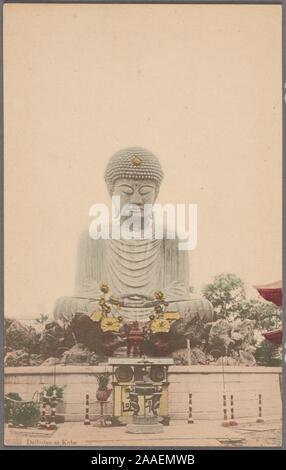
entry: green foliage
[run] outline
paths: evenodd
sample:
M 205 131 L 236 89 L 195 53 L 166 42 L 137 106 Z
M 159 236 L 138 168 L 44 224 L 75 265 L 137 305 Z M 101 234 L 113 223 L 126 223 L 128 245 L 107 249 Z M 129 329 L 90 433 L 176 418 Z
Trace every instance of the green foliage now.
M 217 275 L 213 282 L 206 285 L 203 290 L 204 297 L 212 303 L 217 318 L 226 318 L 237 315 L 236 314 L 241 303 L 245 298 L 245 288 L 241 279 L 234 274 L 229 273 Z
M 271 331 L 269 330 L 280 328 L 282 324 L 281 317 L 281 309 L 271 302 L 267 302 L 257 299 L 246 299 L 245 292 L 245 288 L 244 284 L 240 278 L 233 274 L 228 273 L 216 276 L 213 282 L 207 285 L 203 290 L 203 294 L 213 305 L 215 314 L 219 318 L 223 318 L 231 320 L 239 319 L 243 320 L 248 319 L 256 321 L 256 327 L 261 331 Z
M 212 304 L 217 318 L 226 319 L 232 322 L 238 319 L 243 320 L 255 320 L 255 327 L 256 331 L 261 333 L 281 328 L 282 324 L 282 313 L 281 308 L 277 307 L 275 304 L 258 299 L 247 299 L 245 293 L 245 288 L 241 279 L 235 275 L 227 273 L 219 275 L 215 277 L 213 282 L 205 286 L 203 290 L 203 294 Z M 282 354 L 281 347 L 275 345 L 265 339 L 261 341 L 257 339 L 255 359 L 259 365 L 275 366 L 281 364 L 281 360 Z
M 282 363 L 282 354 L 281 347 L 272 343 L 268 340 L 264 339 L 259 345 L 256 350 L 255 356 L 256 360 L 259 365 L 268 366 L 280 366 Z
M 7 397 L 11 399 L 12 400 L 18 401 L 22 401 L 22 399 L 18 393 L 14 392 L 11 392 L 5 395 L 5 397 Z
M 8 422 L 13 408 L 13 401 L 10 400 L 23 401 L 18 393 L 9 393 L 5 395 L 4 406 L 4 418 L 5 422 Z M 8 399 L 10 398 L 11 400 Z
M 39 403 L 33 402 L 26 402 L 22 400 L 20 396 L 16 393 L 10 393 L 5 396 L 4 403 L 4 416 L 5 422 L 9 422 L 16 426 L 21 425 L 27 427 L 36 425 L 39 419 L 40 413 L 40 407 Z
M 48 321 L 49 317 L 48 315 L 42 313 L 39 317 L 35 319 L 35 321 L 36 323 L 44 326 L 47 321 Z
M 23 324 L 17 320 L 10 320 L 8 319 L 5 323 L 5 354 L 10 351 L 23 350 L 30 354 L 37 354 L 39 351 L 39 336 L 36 331 L 32 326 L 28 326 Z
M 96 375 L 96 379 L 99 387 L 99 390 L 105 390 L 109 382 L 109 374 L 107 373 L 104 373 Z
M 40 397 L 43 398 L 45 394 L 47 398 L 52 398 L 54 393 L 54 389 L 56 392 L 56 397 L 57 399 L 61 399 L 63 398 L 64 390 L 65 387 L 63 386 L 51 385 L 47 386 L 44 386 L 41 392 L 40 393 Z
M 263 332 L 265 331 L 269 331 L 280 328 L 282 325 L 282 314 L 281 309 L 274 304 L 269 302 L 264 302 L 257 299 L 252 299 L 248 300 L 244 300 L 238 308 L 237 312 L 237 316 L 242 319 L 250 319 L 256 321 L 256 327 Z

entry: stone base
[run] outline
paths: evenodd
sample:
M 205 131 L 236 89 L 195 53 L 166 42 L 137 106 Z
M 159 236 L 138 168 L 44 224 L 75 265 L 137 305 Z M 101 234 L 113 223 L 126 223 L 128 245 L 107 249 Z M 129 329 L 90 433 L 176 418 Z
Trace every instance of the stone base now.
M 154 434 L 163 433 L 163 425 L 159 423 L 153 424 L 142 424 L 129 423 L 126 427 L 126 431 L 127 433 L 138 434 Z
M 158 417 L 156 416 L 136 416 L 136 415 L 132 417 L 132 423 L 127 424 L 126 428 L 126 432 L 130 433 L 139 434 L 155 434 L 162 433 L 163 431 L 163 426 L 162 424 L 158 422 Z

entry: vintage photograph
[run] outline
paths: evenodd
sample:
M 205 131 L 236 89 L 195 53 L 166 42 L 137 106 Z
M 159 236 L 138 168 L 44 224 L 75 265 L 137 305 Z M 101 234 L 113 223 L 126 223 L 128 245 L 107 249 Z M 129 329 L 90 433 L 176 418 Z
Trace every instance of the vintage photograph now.
M 109 447 L 243 447 L 282 447 L 282 6 L 277 4 L 96 4 L 8 3 L 3 7 L 4 169 L 4 438 L 6 446 Z

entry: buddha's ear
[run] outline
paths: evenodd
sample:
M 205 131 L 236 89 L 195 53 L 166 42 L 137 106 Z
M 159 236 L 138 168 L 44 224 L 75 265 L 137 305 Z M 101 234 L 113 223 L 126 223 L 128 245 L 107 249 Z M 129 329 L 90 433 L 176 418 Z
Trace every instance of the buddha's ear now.
M 155 197 L 154 204 L 156 201 L 160 190 L 160 186 L 156 186 L 155 193 Z
M 110 197 L 112 197 L 114 189 L 114 184 L 111 184 L 107 183 L 107 190 L 109 194 Z

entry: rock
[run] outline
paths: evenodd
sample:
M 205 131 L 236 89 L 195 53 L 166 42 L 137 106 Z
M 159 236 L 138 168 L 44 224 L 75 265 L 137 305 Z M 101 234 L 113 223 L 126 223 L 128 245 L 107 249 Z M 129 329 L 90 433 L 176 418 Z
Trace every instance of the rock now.
M 253 345 L 254 341 L 254 329 L 255 321 L 247 319 L 243 320 L 239 319 L 233 322 L 231 322 L 225 319 L 220 319 L 212 324 L 209 335 L 208 348 L 210 354 L 217 358 L 220 356 L 228 355 L 228 357 L 225 356 L 225 365 L 235 365 L 239 364 L 250 365 L 254 365 L 256 362 L 253 354 L 256 349 Z M 214 364 L 220 364 L 223 362 L 219 359 Z
M 206 355 L 201 349 L 197 348 L 191 348 L 190 351 L 190 365 L 196 365 L 200 364 L 204 365 L 208 363 Z M 184 348 L 177 351 L 173 352 L 172 356 L 175 362 L 175 363 L 183 365 L 188 365 L 188 349 Z
M 245 350 L 246 348 L 251 347 L 253 348 L 253 345 L 255 341 L 254 336 L 254 329 L 256 322 L 257 321 L 253 320 L 246 319 L 244 320 L 239 320 L 235 322 L 232 330 L 231 335 L 235 340 L 235 334 L 240 336 L 236 339 L 235 344 L 237 347 L 237 349 Z M 255 352 L 256 348 L 253 349 L 252 352 Z
M 90 351 L 81 344 L 76 344 L 69 350 L 65 352 L 64 353 L 60 361 L 63 364 L 68 364 L 89 365 L 94 365 L 101 361 L 100 360 L 99 356 L 94 353 Z
M 184 344 L 186 343 L 186 339 L 189 339 L 192 347 L 200 345 L 205 342 L 208 336 L 208 330 L 207 325 L 205 320 L 200 317 L 198 312 L 196 315 L 188 319 L 188 317 L 182 318 L 174 322 L 171 327 L 171 335 L 174 336 L 180 337 L 184 340 Z
M 77 343 L 81 344 L 89 350 L 98 353 L 103 353 L 103 346 L 102 341 L 103 337 L 99 322 L 92 321 L 88 315 L 77 313 L 73 318 L 70 324 L 70 328 L 74 336 Z
M 40 352 L 44 358 L 55 357 L 60 357 L 64 351 L 68 350 L 74 343 L 74 341 L 69 330 L 70 329 L 66 329 L 57 322 L 53 321 L 46 324 L 40 338 Z
M 16 351 L 9 352 L 6 354 L 4 362 L 7 367 L 12 366 L 10 367 L 31 366 L 38 366 L 42 364 L 43 359 L 41 355 L 35 354 L 29 354 L 27 351 L 23 350 L 14 350 Z
M 29 360 L 29 365 L 32 366 L 38 366 L 42 364 L 43 359 L 41 355 L 35 354 L 31 354 Z
M 234 339 L 231 339 L 232 324 L 228 320 L 224 319 L 220 319 L 213 323 L 210 330 L 208 340 L 210 352 L 213 351 L 217 351 L 224 355 L 227 352 L 230 345 L 234 343 Z
M 7 353 L 4 359 L 4 365 L 7 367 L 29 366 L 29 359 L 30 359 L 29 355 L 26 351 L 22 349 L 18 349 Z
M 198 364 L 204 365 L 207 364 L 207 359 L 206 355 L 203 351 L 198 348 L 194 348 L 192 349 L 191 350 L 191 363 L 195 365 Z
M 30 353 L 39 353 L 39 337 L 36 331 L 33 327 L 22 324 L 20 321 L 8 319 L 5 323 L 5 346 L 8 351 L 18 350 L 22 349 Z
M 252 346 L 248 346 L 245 350 L 240 350 L 239 353 L 239 363 L 243 365 L 249 366 L 253 366 L 256 365 L 256 360 L 253 354 L 256 350 L 256 348 Z
M 89 352 L 82 344 L 76 344 L 69 350 L 63 353 L 63 355 L 60 362 L 64 364 L 84 363 L 88 363 L 88 358 L 90 354 L 90 350 Z
M 4 328 L 5 334 L 7 330 L 15 320 L 14 320 L 10 318 L 4 318 Z
M 52 366 L 56 365 L 60 363 L 60 359 L 58 358 L 52 357 L 50 357 L 48 358 L 41 363 L 41 366 Z
M 103 361 L 103 358 L 95 353 L 91 353 L 88 360 L 88 364 L 91 365 L 96 365 Z
M 225 356 L 218 358 L 215 362 L 211 363 L 214 365 L 229 366 L 235 366 L 239 364 L 238 360 L 236 358 L 227 356 Z
M 125 346 L 124 346 L 117 348 L 114 352 L 113 357 L 122 358 L 126 358 L 127 356 L 127 347 Z

